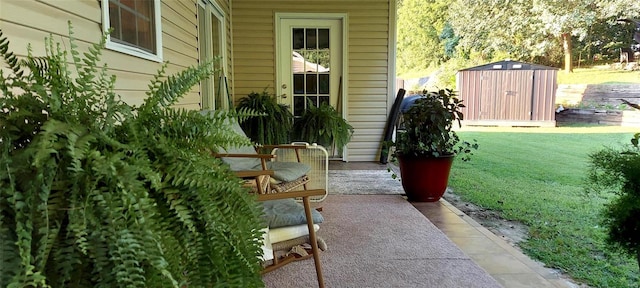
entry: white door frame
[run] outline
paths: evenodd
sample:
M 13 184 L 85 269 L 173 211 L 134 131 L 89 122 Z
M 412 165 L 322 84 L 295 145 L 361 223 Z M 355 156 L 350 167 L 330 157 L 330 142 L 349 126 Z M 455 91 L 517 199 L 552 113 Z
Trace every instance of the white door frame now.
M 284 61 L 291 61 L 291 55 L 283 60 L 280 51 L 286 48 L 280 39 L 282 35 L 281 26 L 282 20 L 288 19 L 305 20 L 338 20 L 342 23 L 341 55 L 341 70 L 337 72 L 342 76 L 339 93 L 341 96 L 340 108 L 342 112 L 342 117 L 346 119 L 346 115 L 348 115 L 348 92 L 348 48 L 347 42 L 348 36 L 348 19 L 346 13 L 297 13 L 275 12 L 275 48 L 276 84 L 275 91 L 278 96 L 282 95 L 286 93 L 290 96 L 291 86 L 286 92 L 282 87 L 282 83 L 285 83 L 285 77 L 290 77 L 284 74 L 281 64 Z M 344 147 L 342 158 L 346 161 L 348 153 L 347 147 Z

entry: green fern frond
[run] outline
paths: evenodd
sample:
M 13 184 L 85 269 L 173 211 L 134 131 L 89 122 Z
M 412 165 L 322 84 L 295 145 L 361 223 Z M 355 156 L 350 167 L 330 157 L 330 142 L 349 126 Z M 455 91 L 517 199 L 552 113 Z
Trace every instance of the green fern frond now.
M 211 75 L 214 71 L 214 62 L 206 62 L 199 66 L 190 67 L 174 75 L 168 76 L 163 82 L 155 82 L 151 91 L 149 91 L 149 97 L 145 100 L 144 104 L 140 107 L 140 111 L 150 112 L 155 111 L 172 106 L 192 88 L 192 87 Z M 165 72 L 162 69 L 155 79 L 156 81 Z
M 18 78 L 22 76 L 24 72 L 21 69 L 17 56 L 13 52 L 9 51 L 9 47 L 10 41 L 6 37 L 0 28 L 0 53 L 8 66 Z

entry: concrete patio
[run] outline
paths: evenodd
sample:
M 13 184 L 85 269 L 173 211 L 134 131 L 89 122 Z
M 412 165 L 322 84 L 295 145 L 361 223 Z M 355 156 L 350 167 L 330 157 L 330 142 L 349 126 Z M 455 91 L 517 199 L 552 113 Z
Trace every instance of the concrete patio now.
M 322 204 L 326 221 L 319 232 L 327 241 L 329 248 L 322 255 L 325 282 L 328 287 L 512 287 L 577 287 L 554 271 L 533 260 L 444 200 L 432 203 L 408 203 L 403 195 L 330 195 Z M 307 287 L 315 285 L 312 261 L 303 261 L 263 276 L 267 287 Z M 386 170 L 386 166 L 373 162 L 359 162 L 349 163 L 332 161 L 329 170 Z M 374 219 L 402 218 L 402 221 L 378 222 Z M 412 231 L 418 226 L 424 233 Z M 365 213 L 372 210 L 375 217 Z M 375 257 L 361 257 L 364 253 Z M 361 207 L 365 210 L 353 212 Z

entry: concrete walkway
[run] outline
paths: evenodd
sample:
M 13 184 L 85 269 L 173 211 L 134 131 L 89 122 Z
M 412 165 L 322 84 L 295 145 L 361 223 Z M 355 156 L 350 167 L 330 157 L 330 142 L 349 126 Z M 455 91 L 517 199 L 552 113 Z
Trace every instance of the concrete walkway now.
M 533 260 L 490 231 L 449 203 L 442 199 L 437 202 L 423 203 L 415 202 L 411 203 L 477 264 L 485 270 L 502 285 L 507 288 L 534 287 L 538 288 L 579 287 L 550 269 L 546 268 L 540 263 Z

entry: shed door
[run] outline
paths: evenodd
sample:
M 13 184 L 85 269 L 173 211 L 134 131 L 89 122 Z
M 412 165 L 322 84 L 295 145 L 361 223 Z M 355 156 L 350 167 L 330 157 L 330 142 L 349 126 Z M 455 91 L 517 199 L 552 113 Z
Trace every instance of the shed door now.
M 531 120 L 533 84 L 533 70 L 501 70 L 499 71 L 483 71 L 481 75 L 481 90 L 479 102 L 480 107 L 479 120 L 507 120 L 522 121 Z

